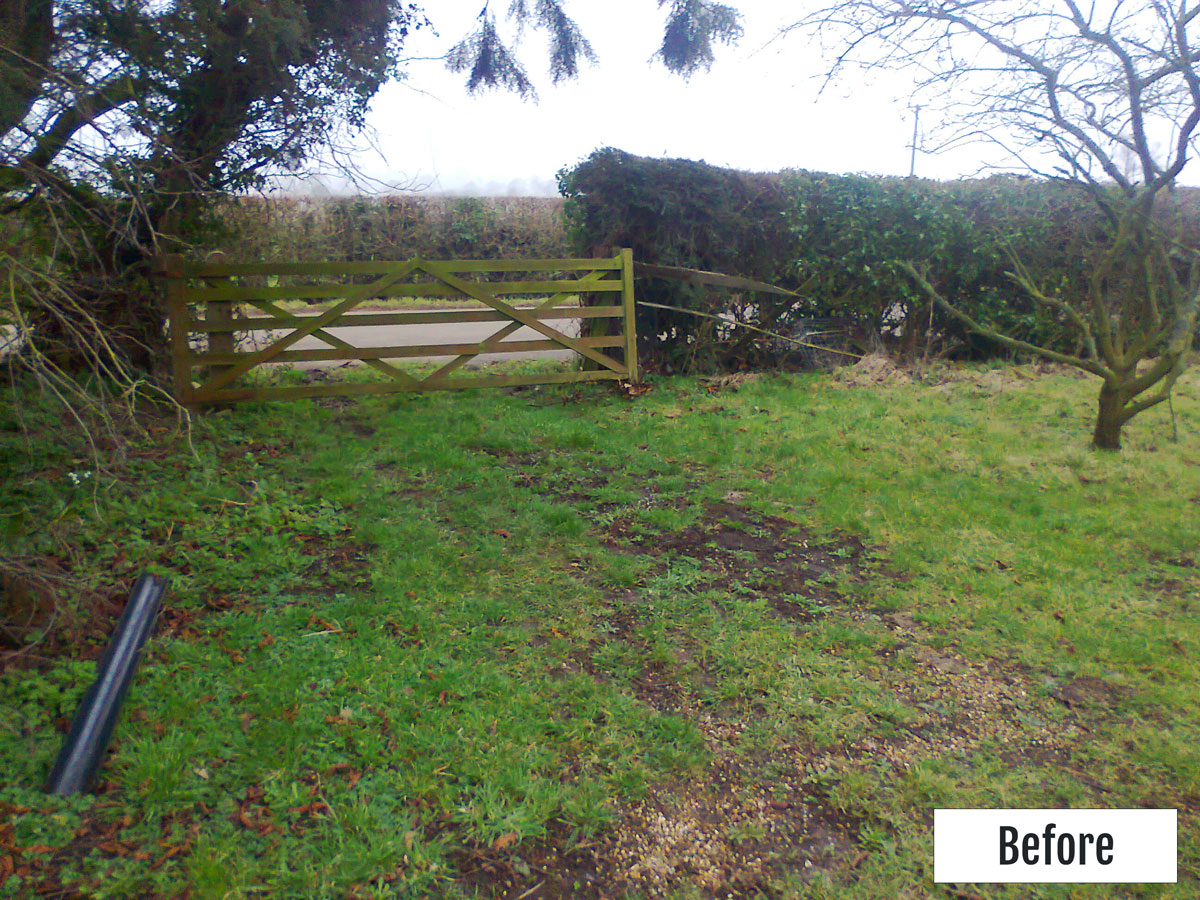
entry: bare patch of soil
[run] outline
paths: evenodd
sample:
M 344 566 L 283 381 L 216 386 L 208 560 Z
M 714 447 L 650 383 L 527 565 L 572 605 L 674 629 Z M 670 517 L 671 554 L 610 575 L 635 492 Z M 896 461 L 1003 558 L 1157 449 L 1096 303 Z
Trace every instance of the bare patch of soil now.
M 707 577 L 707 586 L 727 593 L 730 598 L 766 598 L 779 616 L 798 621 L 810 621 L 825 610 L 826 604 L 839 600 L 838 581 L 859 582 L 866 580 L 871 553 L 857 536 L 841 534 L 822 538 L 794 523 L 776 516 L 761 514 L 734 502 L 722 501 L 707 506 L 700 521 L 678 532 L 647 533 L 629 517 L 622 517 L 610 524 L 604 541 L 612 548 L 643 553 L 659 558 L 686 557 L 699 561 Z
M 864 858 L 853 839 L 857 822 L 831 814 L 825 805 L 806 800 L 799 767 L 765 786 L 751 764 L 727 748 L 726 741 L 741 727 L 692 711 L 717 757 L 703 773 L 652 787 L 638 802 L 624 808 L 616 825 L 595 841 L 573 842 L 564 827 L 551 828 L 548 837 L 508 847 L 501 838 L 493 847 L 468 846 L 454 854 L 461 881 L 481 895 L 501 900 L 574 898 L 661 897 L 684 888 L 693 891 L 689 896 L 738 900 L 779 896 L 781 884 L 811 881 L 821 873 L 854 868 Z
M 900 769 L 909 769 L 917 762 L 949 754 L 970 756 L 988 742 L 1006 746 L 1005 754 L 1015 762 L 1036 763 L 1069 760 L 1073 746 L 1084 737 L 1086 729 L 1077 721 L 1053 722 L 1044 715 L 1043 704 L 1035 695 L 1031 674 L 1019 664 L 992 659 L 976 660 L 963 657 L 950 647 L 932 647 L 933 636 L 904 613 L 886 615 L 883 620 L 901 639 L 892 649 L 879 653 L 886 664 L 874 674 L 875 679 L 890 691 L 911 715 L 891 735 L 877 734 L 850 747 L 846 757 L 881 756 Z M 894 665 L 900 657 L 908 665 Z
M 682 717 L 694 723 L 705 740 L 712 762 L 702 770 L 653 787 L 639 800 L 620 809 L 617 823 L 594 842 L 573 845 L 559 834 L 511 847 L 466 848 L 456 861 L 466 888 L 492 898 L 615 898 L 625 896 L 661 897 L 682 889 L 704 898 L 757 898 L 778 896 L 782 885 L 810 880 L 821 873 L 854 868 L 864 857 L 854 838 L 859 824 L 815 798 L 805 770 L 812 758 L 797 748 L 788 748 L 769 760 L 747 758 L 739 748 L 746 725 L 734 715 L 705 708 L 693 691 L 705 682 L 704 672 L 697 673 L 689 635 L 681 634 L 672 660 L 655 656 L 639 632 L 642 595 L 637 589 L 609 592 L 599 638 L 570 656 L 567 669 L 607 679 L 594 661 L 601 647 L 619 641 L 635 651 L 629 657 L 641 661 L 627 687 L 641 702 L 663 714 Z M 605 528 L 601 540 L 612 549 L 651 556 L 661 570 L 680 557 L 698 562 L 705 586 L 736 602 L 765 598 L 778 615 L 796 622 L 810 621 L 841 600 L 838 583 L 864 580 L 872 563 L 870 551 L 857 536 L 820 536 L 784 518 L 759 513 L 742 504 L 746 494 L 732 491 L 725 500 L 705 505 L 696 523 L 679 530 L 654 529 L 637 517 L 641 508 L 685 508 L 692 485 L 671 493 L 658 493 L 650 486 Z M 569 473 L 546 472 L 545 455 L 479 448 L 515 471 L 517 483 L 549 498 L 572 504 L 597 504 L 596 492 L 609 481 L 601 468 Z M 768 762 L 774 774 L 768 782 L 761 773 Z M 618 504 L 598 504 L 608 512 Z
M 582 900 L 604 900 L 614 897 L 611 880 L 597 843 L 574 840 L 569 830 L 560 823 L 551 823 L 547 837 L 527 840 L 515 845 L 505 841 L 503 836 L 492 845 L 467 844 L 450 853 L 452 864 L 457 872 L 457 880 L 470 894 L 502 900 L 559 900 L 574 898 Z
M 569 470 L 557 470 L 546 464 L 549 460 L 564 455 L 563 451 L 555 450 L 533 451 L 520 451 L 488 446 L 475 446 L 468 449 L 489 456 L 511 471 L 514 483 L 550 500 L 576 506 L 585 505 L 598 512 L 611 512 L 625 505 L 599 499 L 600 492 L 611 484 L 616 473 L 612 467 L 597 464 L 582 454 L 569 454 L 572 464 Z M 637 505 L 642 508 L 684 505 L 689 493 L 700 487 L 700 481 L 689 481 L 671 493 L 663 493 L 652 480 L 647 480 L 639 486 L 642 496 Z
M 329 594 L 369 581 L 369 556 L 372 546 L 366 542 L 352 540 L 344 536 L 329 538 L 321 536 L 305 536 L 301 551 L 314 559 L 301 571 L 305 578 L 305 589 L 311 592 L 321 592 Z
M 806 882 L 824 872 L 852 867 L 859 855 L 853 837 L 855 823 L 836 817 L 827 806 L 806 800 L 795 768 L 765 786 L 757 769 L 743 757 L 722 748 L 742 730 L 740 725 L 699 714 L 697 720 L 717 759 L 702 775 L 658 786 L 626 811 L 607 841 L 609 858 L 619 873 L 618 882 L 622 889 L 653 897 L 662 896 L 686 885 L 708 898 L 772 897 L 785 882 Z
M 1117 685 L 1095 676 L 1079 676 L 1060 686 L 1053 693 L 1056 698 L 1069 707 L 1095 705 L 1110 707 L 1132 695 L 1132 689 L 1122 685 Z

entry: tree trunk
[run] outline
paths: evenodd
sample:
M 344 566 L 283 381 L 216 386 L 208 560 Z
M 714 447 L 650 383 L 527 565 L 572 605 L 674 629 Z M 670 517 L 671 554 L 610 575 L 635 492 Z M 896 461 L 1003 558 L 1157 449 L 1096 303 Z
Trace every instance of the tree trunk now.
M 1123 391 L 1106 383 L 1101 390 L 1099 398 L 1099 408 L 1093 435 L 1092 446 L 1097 449 L 1116 451 L 1120 449 L 1120 432 L 1125 420 L 1124 415 L 1125 399 Z
M 932 303 L 926 303 L 907 310 L 902 330 L 900 344 L 900 356 L 902 360 L 911 363 L 916 361 L 922 350 L 920 343 L 924 338 L 926 352 L 928 348 L 928 331 L 930 327 L 932 318 Z

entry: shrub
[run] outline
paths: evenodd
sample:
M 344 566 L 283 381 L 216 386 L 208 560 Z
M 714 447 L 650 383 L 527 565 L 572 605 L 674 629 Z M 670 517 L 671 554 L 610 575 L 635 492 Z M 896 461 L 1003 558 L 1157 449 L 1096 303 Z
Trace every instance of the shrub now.
M 561 200 L 554 198 L 459 198 L 404 196 L 332 198 L 241 198 L 225 201 L 214 213 L 225 229 L 225 237 L 211 244 L 237 262 L 308 260 L 349 261 L 379 259 L 404 259 L 417 255 L 429 258 L 480 258 L 559 257 L 567 255 Z
M 1019 263 L 1043 290 L 1075 305 L 1086 301 L 1090 263 L 1105 247 L 1108 223 L 1078 185 L 1007 176 L 947 182 L 861 175 L 844 176 L 793 170 L 775 174 L 745 173 L 680 159 L 646 159 L 606 147 L 559 176 L 570 240 L 577 253 L 603 253 L 627 245 L 641 261 L 719 271 L 754 278 L 799 292 L 799 301 L 760 293 L 749 297 L 658 280 L 639 281 L 639 298 L 777 330 L 790 330 L 802 318 L 836 316 L 865 344 L 876 334 L 906 353 L 937 351 L 977 356 L 1001 353 L 934 312 L 895 264 L 906 260 L 925 270 L 938 291 L 977 319 L 988 320 L 1013 337 L 1074 353 L 1074 337 L 1060 317 L 1032 303 L 1007 274 Z M 711 369 L 753 363 L 758 352 L 754 332 L 712 324 L 712 320 L 639 306 L 638 327 L 645 361 L 665 369 Z M 1200 240 L 1197 192 L 1181 192 L 1163 214 L 1162 225 L 1193 246 Z
M 559 173 L 559 187 L 564 196 L 568 238 L 577 254 L 602 257 L 621 247 L 632 247 L 635 260 L 743 275 L 787 287 L 795 284 L 794 240 L 786 225 L 787 196 L 778 177 L 729 170 L 685 160 L 640 158 L 611 148 L 598 150 L 577 167 Z M 720 367 L 736 349 L 715 350 L 723 344 L 753 346 L 742 333 L 732 335 L 709 319 L 648 307 L 638 307 L 637 320 L 641 356 L 662 369 L 702 369 Z M 773 312 L 790 308 L 791 304 L 770 300 L 769 309 L 752 310 L 747 298 L 732 298 L 673 281 L 644 279 L 638 281 L 638 298 L 666 305 L 770 323 Z

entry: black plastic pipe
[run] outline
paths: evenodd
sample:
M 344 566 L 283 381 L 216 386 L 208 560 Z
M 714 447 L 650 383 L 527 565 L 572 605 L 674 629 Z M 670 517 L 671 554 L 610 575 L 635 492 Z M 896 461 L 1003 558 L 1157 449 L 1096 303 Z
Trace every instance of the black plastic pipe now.
M 48 780 L 47 791 L 64 796 L 88 790 L 100 765 L 132 679 L 142 647 L 153 629 L 162 597 L 168 584 L 166 578 L 143 574 L 136 584 L 98 668 L 97 675 L 80 704 Z

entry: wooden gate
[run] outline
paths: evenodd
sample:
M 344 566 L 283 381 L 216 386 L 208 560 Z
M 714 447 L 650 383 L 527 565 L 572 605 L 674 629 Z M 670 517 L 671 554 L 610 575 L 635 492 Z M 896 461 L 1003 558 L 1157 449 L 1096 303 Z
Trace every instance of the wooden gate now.
M 243 401 L 604 380 L 637 381 L 632 251 L 626 249 L 609 259 L 423 260 L 374 262 L 229 264 L 189 262 L 178 256 L 163 257 L 158 273 L 165 283 L 176 400 L 189 406 Z M 349 327 L 447 324 L 471 322 L 504 322 L 482 342 L 357 347 L 335 331 Z M 382 382 L 281 385 L 238 384 L 242 377 L 267 363 L 333 362 L 357 360 L 386 376 Z M 584 369 L 558 372 L 451 376 L 478 355 L 566 348 L 584 359 Z M 456 298 L 477 301 L 472 309 L 353 311 L 373 301 L 393 297 Z M 393 361 L 447 355 L 454 358 L 425 375 L 411 374 Z M 337 302 L 316 312 L 291 312 L 279 303 L 293 300 Z M 537 339 L 506 340 L 524 327 L 538 333 Z M 310 335 L 326 347 L 290 349 Z M 602 319 L 618 319 L 620 328 L 607 327 Z M 621 347 L 621 360 L 603 351 Z M 598 302 L 584 304 L 583 297 L 599 294 Z M 254 335 L 267 336 L 257 347 Z

